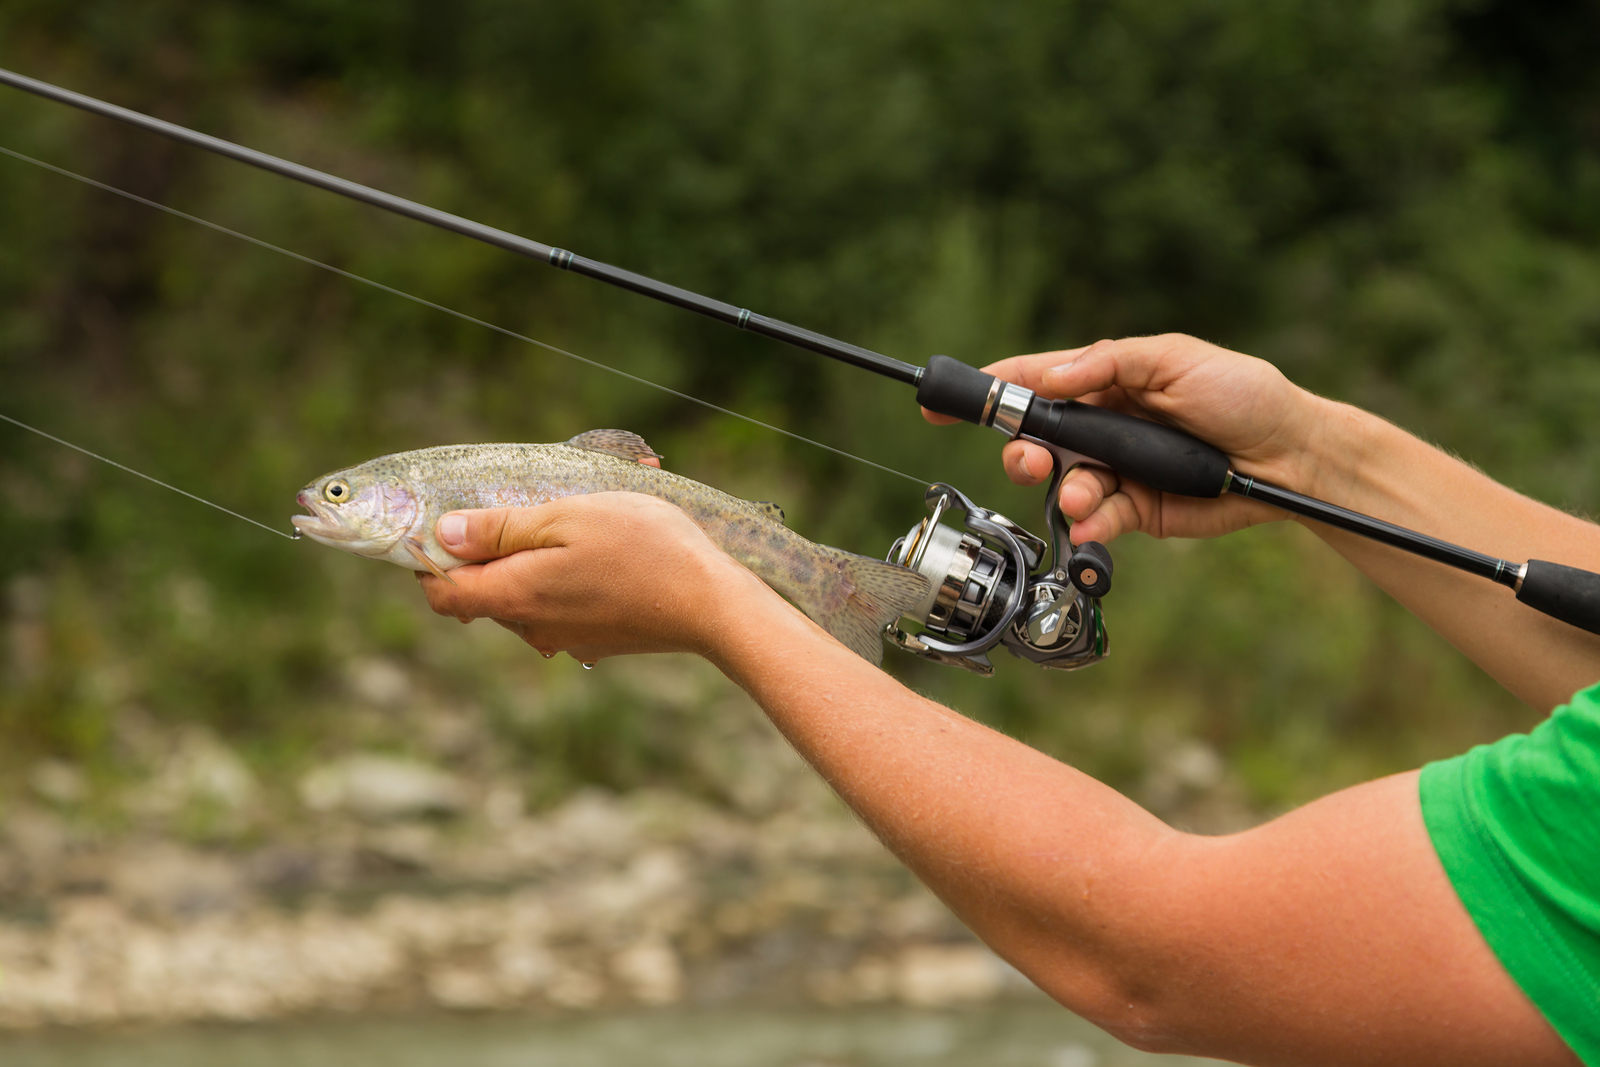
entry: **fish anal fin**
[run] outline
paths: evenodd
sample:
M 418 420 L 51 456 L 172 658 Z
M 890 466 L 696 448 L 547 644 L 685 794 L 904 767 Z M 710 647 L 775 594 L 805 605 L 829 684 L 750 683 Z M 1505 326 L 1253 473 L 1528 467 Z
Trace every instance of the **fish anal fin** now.
M 617 429 L 596 429 L 575 436 L 565 443 L 572 447 L 608 454 L 640 463 L 650 459 L 658 460 L 662 458 L 638 435 L 629 431 Z
M 780 524 L 785 524 L 785 514 L 780 505 L 770 501 L 750 501 L 751 506 L 759 513 L 765 517 Z
M 430 558 L 420 541 L 414 535 L 403 538 L 402 543 L 410 555 L 429 573 L 454 585 L 458 584 L 441 568 Z

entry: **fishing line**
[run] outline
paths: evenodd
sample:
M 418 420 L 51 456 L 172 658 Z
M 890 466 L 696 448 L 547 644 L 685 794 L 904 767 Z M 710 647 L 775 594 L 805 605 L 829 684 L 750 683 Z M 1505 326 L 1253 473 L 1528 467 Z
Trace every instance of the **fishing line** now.
M 924 486 L 928 481 L 824 443 L 776 426 L 561 348 L 383 283 L 315 259 L 297 252 L 7 148 L 0 146 L 0 153 L 185 220 L 414 303 L 618 376 L 714 411 Z
M 144 473 L 6 415 L 0 413 L 0 419 L 90 457 L 244 521 L 284 538 L 292 540 L 299 539 L 299 533 L 289 534 Z

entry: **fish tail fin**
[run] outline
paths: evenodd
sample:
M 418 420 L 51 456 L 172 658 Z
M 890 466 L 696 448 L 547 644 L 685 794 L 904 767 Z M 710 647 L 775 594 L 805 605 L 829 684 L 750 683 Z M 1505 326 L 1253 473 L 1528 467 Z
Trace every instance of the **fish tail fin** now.
M 829 608 L 818 613 L 817 622 L 843 644 L 875 665 L 881 665 L 883 652 L 883 633 L 885 626 L 918 606 L 928 593 L 929 582 L 925 576 L 913 570 L 872 558 L 835 550 L 851 592 Z

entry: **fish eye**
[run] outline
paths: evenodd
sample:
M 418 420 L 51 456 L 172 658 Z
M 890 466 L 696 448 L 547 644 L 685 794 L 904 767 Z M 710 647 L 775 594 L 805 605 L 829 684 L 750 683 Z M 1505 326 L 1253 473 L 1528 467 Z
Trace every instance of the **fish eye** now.
M 336 479 L 328 483 L 324 489 L 324 495 L 327 500 L 333 503 L 341 503 L 350 498 L 350 487 L 345 481 Z

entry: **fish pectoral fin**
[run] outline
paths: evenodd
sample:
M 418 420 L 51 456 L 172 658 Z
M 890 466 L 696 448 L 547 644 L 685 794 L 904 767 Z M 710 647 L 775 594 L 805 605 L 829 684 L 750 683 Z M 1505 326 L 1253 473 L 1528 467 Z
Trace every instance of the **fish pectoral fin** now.
M 402 540 L 403 545 L 411 556 L 428 572 L 454 585 L 458 584 L 441 568 L 430 558 L 420 541 L 416 537 L 408 536 Z
M 785 524 L 785 514 L 782 508 L 777 503 L 769 501 L 750 501 L 751 506 L 760 514 L 780 524 Z
M 638 435 L 629 431 L 617 429 L 596 429 L 577 435 L 566 442 L 567 446 L 604 453 L 637 462 L 649 459 L 663 459 Z

